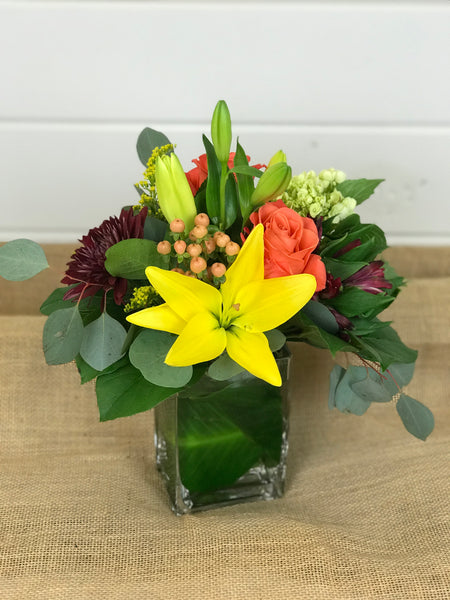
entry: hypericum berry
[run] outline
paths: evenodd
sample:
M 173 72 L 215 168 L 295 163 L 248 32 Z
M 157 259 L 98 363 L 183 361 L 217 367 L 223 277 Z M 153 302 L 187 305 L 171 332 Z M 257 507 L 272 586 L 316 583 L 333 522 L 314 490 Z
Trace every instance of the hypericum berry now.
M 192 230 L 191 232 L 195 239 L 200 239 L 204 238 L 207 234 L 208 233 L 207 228 L 203 225 L 196 225 Z
M 174 219 L 170 224 L 170 230 L 174 233 L 180 233 L 184 232 L 185 228 L 185 224 L 183 220 L 181 219 Z
M 195 225 L 207 227 L 210 223 L 210 221 L 209 216 L 205 213 L 200 213 L 195 217 L 194 221 Z
M 219 230 L 220 231 L 216 231 L 213 235 L 213 238 L 215 242 L 217 238 L 217 236 L 224 234 L 223 233 L 225 232 L 223 232 Z
M 232 241 L 231 241 L 226 244 L 225 249 L 225 253 L 229 256 L 235 256 L 239 253 L 240 249 L 240 246 L 236 243 Z
M 196 274 L 189 270 L 184 273 L 184 274 L 189 277 L 193 278 L 197 278 Z
M 190 270 L 194 273 L 198 274 L 205 270 L 207 266 L 205 259 L 199 256 L 192 258 L 190 262 Z
M 221 277 L 225 274 L 226 270 L 226 266 L 222 263 L 217 262 L 212 265 L 211 266 L 211 274 L 215 277 Z
M 186 248 L 186 242 L 183 240 L 177 240 L 174 244 L 174 248 L 176 253 L 178 254 L 182 254 L 185 252 Z
M 159 242 L 157 246 L 157 251 L 159 254 L 166 255 L 170 254 L 171 250 L 171 245 L 169 241 L 165 240 L 160 242 Z
M 186 250 L 191 257 L 195 257 L 199 256 L 202 252 L 202 248 L 200 244 L 194 243 L 190 244 L 186 247 Z
M 214 239 L 211 238 L 204 240 L 204 242 L 205 248 L 207 253 L 210 254 L 216 249 L 216 241 L 215 243 Z
M 223 248 L 230 242 L 230 238 L 227 234 L 223 233 L 222 233 L 216 237 L 215 240 L 218 247 Z
M 174 268 L 172 268 L 171 271 L 174 272 L 182 274 L 185 274 L 185 271 L 183 269 L 176 267 Z

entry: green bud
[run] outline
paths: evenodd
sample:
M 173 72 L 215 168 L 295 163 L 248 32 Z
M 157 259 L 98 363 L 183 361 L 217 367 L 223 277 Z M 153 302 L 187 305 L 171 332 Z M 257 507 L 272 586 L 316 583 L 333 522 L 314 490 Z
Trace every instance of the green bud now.
M 157 158 L 155 169 L 156 182 L 158 201 L 161 209 L 169 224 L 175 219 L 183 219 L 187 232 L 194 227 L 194 219 L 197 213 L 194 198 L 181 164 L 175 153 Z
M 278 162 L 267 168 L 261 177 L 251 197 L 251 205 L 256 206 L 277 198 L 285 191 L 291 179 L 292 175 L 291 168 L 284 162 Z
M 280 150 L 274 154 L 270 160 L 268 164 L 268 167 L 280 162 L 285 162 L 286 164 L 286 154 L 281 150 Z
M 220 100 L 216 105 L 213 115 L 211 125 L 211 134 L 213 143 L 218 160 L 222 163 L 228 163 L 232 138 L 231 123 L 230 115 L 228 107 L 224 100 Z

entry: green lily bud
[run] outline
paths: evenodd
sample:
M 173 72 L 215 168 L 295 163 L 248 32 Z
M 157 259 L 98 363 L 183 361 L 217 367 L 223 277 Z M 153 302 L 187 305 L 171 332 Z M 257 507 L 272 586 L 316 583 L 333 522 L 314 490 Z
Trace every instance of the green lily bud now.
M 187 232 L 194 227 L 194 219 L 197 213 L 194 198 L 181 164 L 174 152 L 157 158 L 155 169 L 156 183 L 158 199 L 161 210 L 169 223 L 176 219 L 183 219 Z
M 292 175 L 291 168 L 284 162 L 278 162 L 267 168 L 261 177 L 251 197 L 251 203 L 253 206 L 257 206 L 274 199 L 280 196 L 286 189 L 291 179 Z
M 211 122 L 211 134 L 213 143 L 218 160 L 222 163 L 228 163 L 232 138 L 231 123 L 230 115 L 228 107 L 224 100 L 220 100 L 216 105 Z
M 281 150 L 280 150 L 274 154 L 270 160 L 268 164 L 268 168 L 275 164 L 281 162 L 285 162 L 286 164 L 286 154 Z

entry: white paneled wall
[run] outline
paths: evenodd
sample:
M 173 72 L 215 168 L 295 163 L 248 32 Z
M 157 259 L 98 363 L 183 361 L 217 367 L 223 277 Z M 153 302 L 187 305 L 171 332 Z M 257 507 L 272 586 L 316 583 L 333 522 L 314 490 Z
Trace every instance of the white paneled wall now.
M 386 230 L 390 244 L 450 244 L 450 203 L 447 190 L 450 161 L 450 2 L 223 2 L 39 1 L 0 1 L 0 240 L 27 237 L 40 241 L 72 241 L 137 197 L 132 186 L 143 171 L 135 152 L 135 139 L 146 124 L 166 132 L 174 143 L 187 171 L 191 159 L 202 152 L 201 133 L 208 133 L 208 123 L 217 98 L 226 98 L 232 113 L 234 132 L 255 162 L 265 162 L 282 146 L 295 172 L 332 166 L 344 170 L 351 177 L 386 177 L 386 181 L 361 211 L 365 220 L 376 222 Z

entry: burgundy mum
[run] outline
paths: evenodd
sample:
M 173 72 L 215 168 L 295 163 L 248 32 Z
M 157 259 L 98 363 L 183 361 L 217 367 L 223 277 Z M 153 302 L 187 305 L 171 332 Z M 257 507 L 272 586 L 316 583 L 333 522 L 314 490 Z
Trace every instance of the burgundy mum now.
M 127 289 L 127 279 L 111 276 L 105 268 L 105 252 L 113 245 L 123 240 L 133 238 L 143 238 L 144 224 L 147 213 L 147 208 L 143 208 L 137 215 L 133 215 L 133 207 L 128 210 L 123 209 L 118 217 L 114 216 L 107 219 L 99 226 L 90 230 L 80 241 L 83 245 L 74 252 L 71 262 L 67 263 L 68 268 L 65 276 L 60 282 L 69 285 L 77 284 L 63 295 L 65 300 L 73 299 L 80 300 L 85 297 L 94 295 L 102 289 L 105 293 L 114 289 L 114 300 L 116 304 L 121 305 Z

